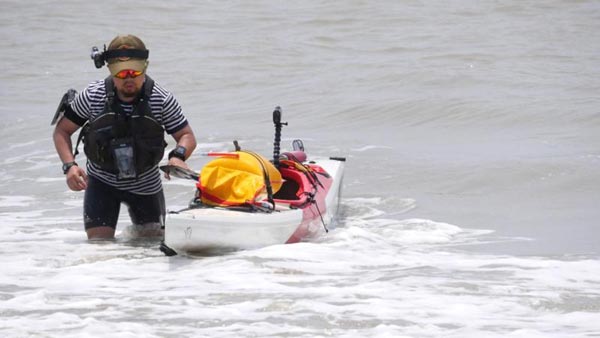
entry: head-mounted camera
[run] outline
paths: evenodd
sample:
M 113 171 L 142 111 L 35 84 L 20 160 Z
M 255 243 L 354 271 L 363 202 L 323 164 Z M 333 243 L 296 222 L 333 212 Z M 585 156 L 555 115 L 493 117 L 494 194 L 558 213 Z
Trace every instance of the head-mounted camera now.
M 94 61 L 95 67 L 99 69 L 107 63 L 109 59 L 116 58 L 126 58 L 147 59 L 149 55 L 149 50 L 131 49 L 119 49 L 107 50 L 104 44 L 104 49 L 101 53 L 98 48 L 99 47 L 93 46 L 92 48 L 90 58 Z

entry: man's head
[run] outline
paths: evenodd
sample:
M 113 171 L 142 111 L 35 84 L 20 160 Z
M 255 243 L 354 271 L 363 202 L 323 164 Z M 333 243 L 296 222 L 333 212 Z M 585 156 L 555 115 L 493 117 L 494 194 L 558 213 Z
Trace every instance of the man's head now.
M 112 75 L 117 92 L 122 99 L 129 100 L 133 100 L 140 92 L 144 82 L 145 78 L 144 74 L 147 68 L 148 64 L 147 58 L 148 52 L 142 40 L 133 35 L 119 35 L 112 40 L 107 50 L 109 56 L 116 54 L 114 51 L 127 50 L 131 50 L 131 52 L 122 54 L 131 54 L 128 56 L 122 56 L 107 58 L 108 67 Z

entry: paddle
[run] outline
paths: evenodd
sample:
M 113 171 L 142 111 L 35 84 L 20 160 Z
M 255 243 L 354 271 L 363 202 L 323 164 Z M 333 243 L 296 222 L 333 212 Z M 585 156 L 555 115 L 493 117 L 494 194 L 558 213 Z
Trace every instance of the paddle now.
M 195 172 L 189 169 L 184 168 L 174 165 L 164 165 L 159 167 L 160 169 L 161 170 L 167 173 L 171 176 L 184 179 L 191 179 L 195 181 L 199 181 L 200 175 Z

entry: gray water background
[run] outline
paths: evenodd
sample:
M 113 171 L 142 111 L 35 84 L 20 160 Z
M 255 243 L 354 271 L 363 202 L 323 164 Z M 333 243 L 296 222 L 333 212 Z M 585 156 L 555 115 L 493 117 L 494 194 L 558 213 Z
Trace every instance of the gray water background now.
M 472 258 L 484 255 L 597 262 L 600 242 L 600 3 L 596 1 L 317 1 L 147 2 L 1 1 L 0 6 L 0 164 L 3 226 L 9 235 L 1 250 L 18 260 L 20 245 L 14 234 L 42 235 L 68 229 L 68 240 L 60 248 L 73 246 L 85 254 L 87 245 L 80 221 L 82 194 L 68 192 L 51 140 L 50 120 L 60 97 L 69 88 L 82 89 L 90 82 L 108 75 L 106 69 L 96 70 L 89 58 L 90 46 L 108 44 L 116 34 L 131 33 L 141 37 L 150 50 L 150 75 L 173 93 L 182 105 L 200 144 L 197 152 L 231 149 L 231 140 L 238 139 L 243 147 L 270 154 L 273 136 L 271 112 L 279 104 L 289 125 L 283 129 L 284 143 L 302 137 L 310 154 L 348 157 L 339 235 L 376 224 L 417 219 L 488 231 L 473 243 L 454 242 L 444 243 Z M 191 187 L 170 181 L 166 187 L 168 205 L 186 204 Z M 585 301 L 575 302 L 583 312 L 598 313 L 598 286 Z M 142 245 L 141 252 L 120 248 L 133 258 L 145 253 L 159 260 L 155 245 Z M 21 290 L 17 281 L 8 277 L 3 290 L 9 295 Z M 34 240 L 31 249 L 40 246 L 40 255 L 52 255 L 54 249 Z M 198 154 L 188 161 L 197 169 L 207 160 Z M 444 335 L 443 331 L 416 331 L 415 336 Z M 343 334 L 353 336 L 351 326 L 341 325 Z M 514 332 L 509 324 L 492 333 Z M 448 335 L 471 335 L 459 328 Z M 360 241 L 347 243 L 361 251 Z M 361 227 L 353 228 L 355 219 L 362 219 Z M 31 270 L 31 278 L 42 277 Z

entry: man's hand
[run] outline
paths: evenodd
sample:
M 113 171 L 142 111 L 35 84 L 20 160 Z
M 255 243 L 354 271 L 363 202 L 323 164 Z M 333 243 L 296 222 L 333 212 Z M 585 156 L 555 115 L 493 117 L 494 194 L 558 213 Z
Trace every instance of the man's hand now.
M 68 171 L 66 175 L 67 184 L 71 190 L 77 191 L 86 190 L 87 186 L 88 177 L 84 169 L 74 164 Z
M 170 158 L 172 159 L 169 159 L 168 165 L 172 165 L 184 168 L 189 170 L 190 169 L 188 165 L 182 160 L 178 158 L 174 157 Z M 169 180 L 170 180 L 170 176 L 167 171 L 166 173 L 165 171 L 164 176 L 165 178 Z

